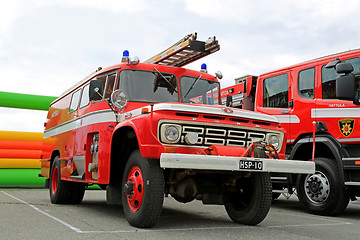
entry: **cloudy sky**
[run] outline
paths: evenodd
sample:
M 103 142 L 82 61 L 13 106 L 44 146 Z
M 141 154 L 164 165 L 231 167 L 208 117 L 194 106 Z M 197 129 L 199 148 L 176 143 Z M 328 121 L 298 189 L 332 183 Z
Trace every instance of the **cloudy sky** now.
M 1 84 L 0 91 L 53 96 L 57 96 L 100 66 L 107 66 L 119 63 L 124 49 L 129 50 L 131 56 L 137 56 L 143 61 L 166 48 L 189 33 L 198 32 L 198 40 L 204 40 L 211 36 L 216 36 L 221 46 L 220 51 L 186 67 L 199 70 L 201 63 L 207 62 L 209 74 L 219 70 L 223 72 L 222 88 L 234 84 L 234 78 L 248 74 L 256 75 L 317 57 L 360 47 L 359 41 L 360 37 L 358 14 L 360 7 L 360 1 L 356 0 L 316 0 L 303 0 L 299 1 L 279 0 L 268 1 L 264 0 L 225 0 L 127 0 L 0 0 L 0 62 Z M 43 132 L 43 123 L 46 118 L 46 113 L 41 111 L 0 108 L 0 130 Z

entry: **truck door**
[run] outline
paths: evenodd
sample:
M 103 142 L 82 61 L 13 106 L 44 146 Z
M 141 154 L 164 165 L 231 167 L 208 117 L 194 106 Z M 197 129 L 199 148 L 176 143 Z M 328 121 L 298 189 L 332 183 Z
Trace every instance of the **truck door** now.
M 313 129 L 313 121 L 311 118 L 311 109 L 315 108 L 316 104 L 315 79 L 315 66 L 302 66 L 296 69 L 292 69 L 291 74 L 293 81 L 291 89 L 292 93 L 293 102 L 293 106 L 291 112 L 289 129 L 291 134 L 288 135 L 288 142 L 293 143 L 300 135 L 307 133 L 312 133 Z
M 115 121 L 113 113 L 106 102 L 102 100 L 90 103 L 89 98 L 89 90 L 90 84 L 86 84 L 83 88 L 78 110 L 75 120 L 76 124 L 75 137 L 74 162 L 77 169 L 77 177 L 72 177 L 75 178 L 98 180 L 98 174 L 101 170 L 104 164 L 99 167 L 98 157 L 100 152 L 103 152 L 102 157 L 104 159 L 109 159 L 110 153 L 109 147 L 111 131 L 109 127 L 110 123 Z M 113 91 L 117 74 L 113 72 L 112 73 L 103 75 L 97 77 L 98 80 L 102 80 L 104 92 L 102 94 L 105 99 L 109 99 Z M 105 142 L 107 143 L 101 143 L 101 141 Z
M 259 78 L 258 81 L 257 97 L 256 101 L 257 111 L 267 114 L 275 116 L 280 122 L 282 127 L 285 128 L 289 135 L 290 129 L 291 115 L 293 102 L 291 96 L 291 91 L 289 91 L 291 86 L 290 77 L 290 71 L 282 71 L 275 74 L 269 75 L 269 77 Z
M 77 179 L 85 179 L 85 173 L 86 165 L 85 161 L 86 141 L 86 133 L 89 129 L 84 126 L 86 122 L 85 116 L 86 114 L 86 109 L 89 104 L 89 83 L 82 88 L 82 92 L 80 100 L 79 106 L 74 117 L 75 126 L 74 141 L 74 154 L 73 158 L 77 171 L 73 172 L 71 177 Z

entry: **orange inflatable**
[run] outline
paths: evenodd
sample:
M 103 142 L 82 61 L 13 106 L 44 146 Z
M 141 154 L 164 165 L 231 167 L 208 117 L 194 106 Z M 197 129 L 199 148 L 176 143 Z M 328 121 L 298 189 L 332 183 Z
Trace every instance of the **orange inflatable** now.
M 0 149 L 0 158 L 15 158 L 34 159 L 40 159 L 42 151 L 40 150 L 30 150 L 12 149 Z
M 13 149 L 32 150 L 41 150 L 42 148 L 43 143 L 40 141 L 27 141 L 9 140 L 0 140 L 0 149 Z
M 26 132 L 8 131 L 0 131 L 0 140 L 11 140 L 30 141 L 42 141 L 43 137 L 43 133 L 35 132 Z
M 39 159 L 25 159 L 7 158 L 0 158 L 0 169 L 38 169 L 41 167 Z

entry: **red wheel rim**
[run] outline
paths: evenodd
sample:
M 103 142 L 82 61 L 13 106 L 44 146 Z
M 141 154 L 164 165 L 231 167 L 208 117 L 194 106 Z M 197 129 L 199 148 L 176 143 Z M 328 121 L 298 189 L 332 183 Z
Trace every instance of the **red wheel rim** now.
M 51 189 L 53 194 L 55 194 L 57 189 L 58 183 L 58 177 L 59 171 L 58 173 L 58 168 L 56 165 L 53 170 L 51 184 Z
M 133 183 L 133 190 L 130 195 L 129 193 L 127 196 L 128 205 L 132 211 L 138 211 L 141 206 L 143 199 L 143 176 L 141 170 L 138 166 L 133 166 L 135 167 L 132 167 L 128 175 L 127 180 L 128 183 Z

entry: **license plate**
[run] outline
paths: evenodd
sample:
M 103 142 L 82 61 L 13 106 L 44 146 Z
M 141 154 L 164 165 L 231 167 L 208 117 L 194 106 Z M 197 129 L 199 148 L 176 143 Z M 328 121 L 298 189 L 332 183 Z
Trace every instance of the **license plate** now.
M 261 170 L 263 169 L 263 165 L 262 161 L 252 161 L 244 160 L 240 160 L 239 164 L 239 168 L 242 169 L 257 170 Z

